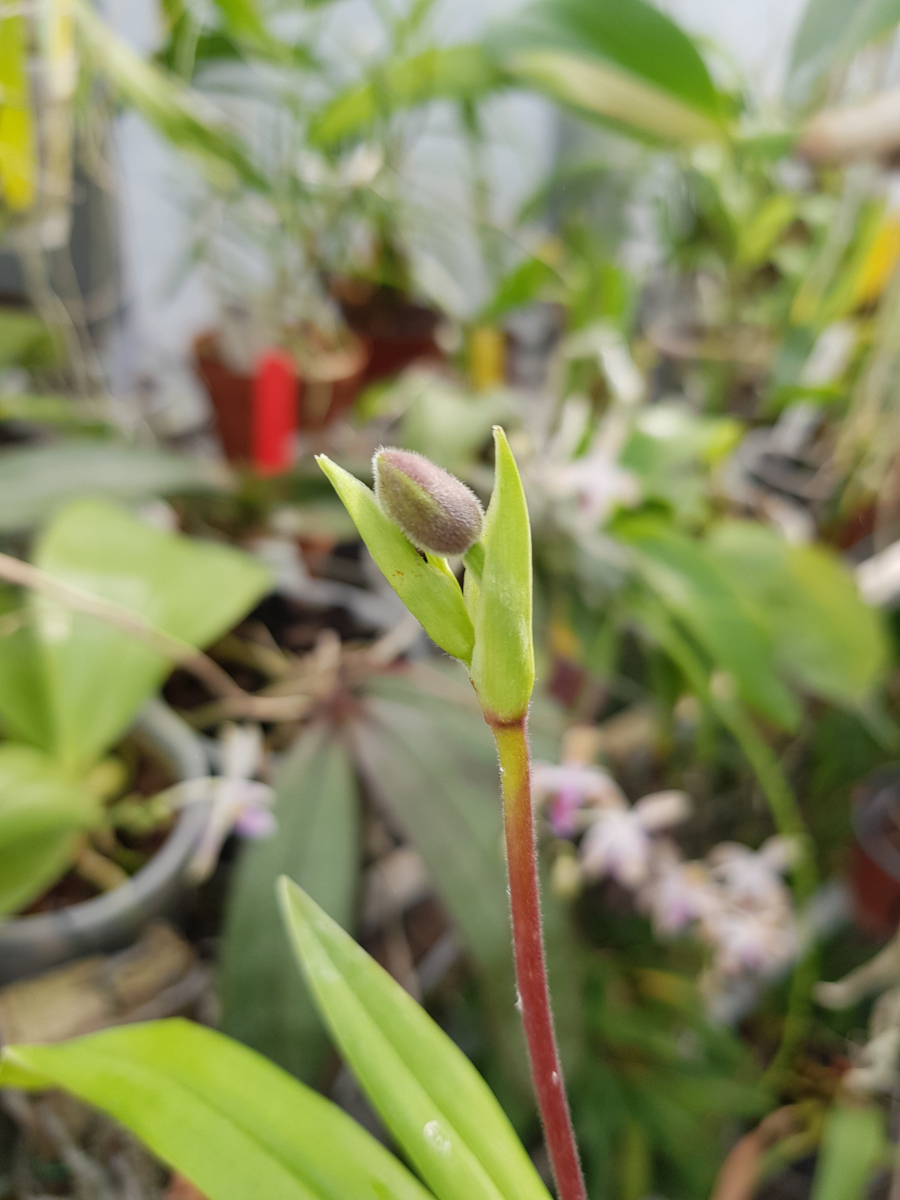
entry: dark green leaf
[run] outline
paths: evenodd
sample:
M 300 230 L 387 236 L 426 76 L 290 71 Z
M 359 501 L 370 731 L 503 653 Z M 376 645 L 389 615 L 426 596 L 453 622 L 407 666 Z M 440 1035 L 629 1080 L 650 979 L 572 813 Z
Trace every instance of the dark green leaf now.
M 274 812 L 278 831 L 271 837 L 244 847 L 229 898 L 221 970 L 223 1030 L 309 1083 L 317 1079 L 326 1045 L 325 1031 L 292 960 L 290 946 L 277 905 L 275 882 L 283 874 L 302 885 L 343 928 L 352 929 L 359 858 L 359 801 L 354 773 L 341 739 L 319 724 L 302 733 L 278 771 Z

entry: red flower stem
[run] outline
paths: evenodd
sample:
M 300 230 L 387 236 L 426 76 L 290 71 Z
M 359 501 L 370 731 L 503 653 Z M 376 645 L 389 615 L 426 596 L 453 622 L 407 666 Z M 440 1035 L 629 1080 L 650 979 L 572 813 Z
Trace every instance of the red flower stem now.
M 560 1200 L 587 1200 L 573 1131 L 553 1025 L 543 943 L 535 837 L 531 798 L 530 763 L 525 717 L 516 722 L 495 723 L 488 717 L 499 753 L 504 803 L 504 819 L 516 970 L 523 1022 L 540 1113 Z

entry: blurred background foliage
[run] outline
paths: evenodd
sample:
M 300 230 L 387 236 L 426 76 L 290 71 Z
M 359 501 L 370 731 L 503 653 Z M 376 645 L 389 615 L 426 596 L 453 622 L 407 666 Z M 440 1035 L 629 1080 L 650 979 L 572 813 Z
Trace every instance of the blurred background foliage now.
M 349 0 L 286 6 L 254 0 L 162 0 L 154 51 L 142 56 L 88 0 L 36 0 L 0 13 L 0 267 L 0 534 L 5 552 L 28 558 L 64 504 L 100 494 L 194 538 L 234 543 L 267 563 L 275 590 L 209 653 L 248 693 L 284 700 L 286 716 L 263 721 L 279 834 L 227 852 L 209 890 L 223 1028 L 359 1113 L 359 1092 L 335 1058 L 288 954 L 272 886 L 282 872 L 297 881 L 422 1000 L 488 1077 L 528 1144 L 541 1155 L 513 997 L 496 768 L 489 734 L 461 677 L 436 655 L 378 580 L 311 454 L 323 449 L 367 481 L 370 455 L 381 442 L 418 450 L 489 495 L 491 425 L 504 424 L 521 465 L 533 521 L 540 687 L 530 731 L 537 760 L 609 773 L 627 805 L 658 792 L 686 791 L 693 811 L 673 838 L 692 861 L 735 841 L 757 850 L 775 833 L 797 840 L 789 876 L 798 941 L 790 958 L 718 973 L 712 946 L 687 925 L 666 933 L 635 889 L 586 867 L 587 822 L 566 834 L 545 805 L 540 826 L 552 988 L 591 1197 L 707 1197 L 730 1146 L 763 1116 L 791 1105 L 793 1126 L 768 1149 L 758 1176 L 773 1193 L 853 1200 L 889 1159 L 881 1123 L 854 1161 L 852 1122 L 896 1103 L 896 1084 L 856 1089 L 857 1108 L 835 1103 L 851 1053 L 865 1055 L 869 999 L 863 992 L 834 1011 L 814 1003 L 814 985 L 860 966 L 892 932 L 900 913 L 900 874 L 875 901 L 863 878 L 885 855 L 853 828 L 867 776 L 898 757 L 897 605 L 900 600 L 900 221 L 895 163 L 900 141 L 895 2 L 809 0 L 798 25 L 781 96 L 761 98 L 728 60 L 645 0 L 534 0 L 466 41 L 449 41 L 433 0 L 365 5 L 379 33 L 366 55 L 340 55 L 333 29 L 355 15 Z M 211 397 L 198 421 L 170 379 L 122 375 L 128 319 L 115 231 L 114 129 L 135 112 L 178 152 L 188 241 L 182 273 L 201 268 L 217 306 L 191 353 Z M 552 106 L 558 137 L 552 163 L 515 206 L 497 201 L 496 104 L 526 92 Z M 301 385 L 298 439 L 282 471 L 262 470 L 249 435 L 251 385 L 261 354 L 285 353 Z M 464 166 L 454 222 L 465 226 L 479 269 L 455 274 L 453 223 L 409 184 L 418 141 L 436 113 Z M 247 718 L 177 669 L 164 695 L 210 743 L 227 718 Z M 571 729 L 590 730 L 590 753 L 567 758 Z

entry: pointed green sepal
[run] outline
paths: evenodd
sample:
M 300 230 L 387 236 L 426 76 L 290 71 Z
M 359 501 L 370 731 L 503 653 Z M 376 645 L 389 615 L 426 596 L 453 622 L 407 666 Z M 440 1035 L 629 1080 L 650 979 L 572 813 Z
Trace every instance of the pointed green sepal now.
M 503 430 L 495 426 L 495 483 L 485 522 L 484 559 L 474 615 L 475 645 L 470 674 L 482 707 L 489 721 L 504 722 L 520 719 L 526 715 L 534 683 L 534 659 L 532 629 L 532 569 L 530 525 L 524 492 L 515 461 Z
M 420 622 L 433 641 L 449 654 L 469 664 L 473 653 L 474 631 L 459 584 L 451 572 L 425 561 L 402 531 L 380 509 L 372 491 L 352 475 L 325 456 L 318 456 L 316 460 L 333 485 L 376 563 L 407 608 Z

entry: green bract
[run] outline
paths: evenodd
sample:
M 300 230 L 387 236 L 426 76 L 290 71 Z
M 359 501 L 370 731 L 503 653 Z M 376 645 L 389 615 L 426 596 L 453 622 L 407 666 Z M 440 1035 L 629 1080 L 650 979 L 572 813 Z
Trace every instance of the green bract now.
M 408 609 L 421 623 L 434 642 L 450 655 L 470 664 L 474 642 L 474 630 L 458 583 L 450 571 L 439 563 L 425 562 L 403 531 L 379 508 L 373 492 L 353 476 L 324 456 L 318 456 L 317 461 L 334 486 L 376 563 Z
M 519 720 L 526 714 L 534 683 L 534 661 L 532 627 L 532 573 L 530 525 L 524 493 L 515 461 L 503 430 L 495 426 L 495 484 L 486 517 L 483 566 L 474 606 L 475 645 L 470 674 L 482 707 L 490 721 L 502 723 Z
M 534 684 L 531 539 L 527 506 L 517 467 L 503 430 L 495 426 L 496 476 L 491 502 L 482 526 L 480 505 L 468 488 L 420 455 L 391 449 L 379 451 L 374 462 L 378 499 L 362 483 L 322 455 L 317 460 L 337 490 L 374 559 L 397 593 L 439 646 L 468 665 L 472 682 L 488 721 L 495 725 L 524 719 Z M 457 582 L 440 554 L 466 554 L 465 600 Z M 425 562 L 416 550 L 417 545 L 429 555 Z

